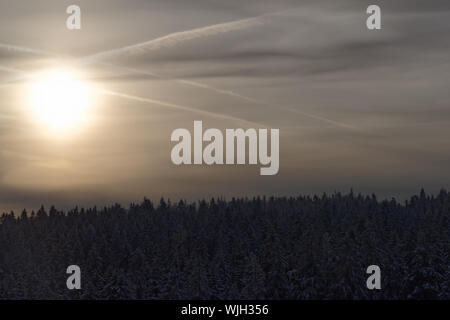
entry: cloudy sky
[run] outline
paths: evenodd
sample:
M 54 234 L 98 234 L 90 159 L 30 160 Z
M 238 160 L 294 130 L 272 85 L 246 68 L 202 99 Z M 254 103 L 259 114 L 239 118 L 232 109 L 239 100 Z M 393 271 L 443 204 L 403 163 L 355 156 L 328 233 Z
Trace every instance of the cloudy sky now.
M 449 187 L 450 135 L 450 2 L 446 0 L 363 1 L 241 0 L 107 0 L 49 1 L 2 0 L 0 4 L 0 209 L 37 208 L 40 204 L 64 206 L 135 202 L 144 198 L 198 199 L 215 196 L 292 195 L 354 190 L 359 192 L 404 198 L 424 188 L 431 193 Z M 280 170 L 277 176 L 259 176 L 259 166 L 174 166 L 170 159 L 172 131 L 178 128 L 193 130 L 193 120 L 202 120 L 205 128 L 247 128 L 254 126 L 280 129 Z M 55 134 L 40 124 L 30 109 L 29 96 L 30 76 L 64 64 L 74 66 L 94 87 L 121 95 L 96 94 L 88 123 L 70 134 Z M 369 32 L 366 27 L 366 7 L 376 3 L 382 8 L 382 30 Z M 80 5 L 82 14 L 82 30 L 70 32 L 66 27 L 66 8 L 72 4 Z

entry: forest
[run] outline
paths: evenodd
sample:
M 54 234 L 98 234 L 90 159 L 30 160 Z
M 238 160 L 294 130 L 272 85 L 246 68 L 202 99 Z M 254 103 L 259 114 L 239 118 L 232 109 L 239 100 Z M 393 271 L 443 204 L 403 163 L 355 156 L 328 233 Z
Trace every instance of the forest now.
M 434 196 L 423 191 L 402 203 L 394 199 L 379 201 L 375 195 L 347 194 L 335 193 L 330 195 L 285 197 L 262 197 L 235 199 L 213 199 L 194 202 L 161 200 L 155 203 L 148 199 L 124 207 L 118 204 L 102 208 L 74 208 L 64 212 L 53 207 L 46 209 L 42 207 L 35 212 L 8 213 L 2 215 L 0 225 L 0 299 L 220 299 L 283 299 L 302 300 L 347 299 L 367 300 L 376 299 L 450 299 L 450 194 L 444 190 Z M 81 290 L 69 290 L 66 285 L 68 265 L 78 265 L 81 269 Z M 378 265 L 381 270 L 381 290 L 368 290 L 366 268 L 371 265 Z

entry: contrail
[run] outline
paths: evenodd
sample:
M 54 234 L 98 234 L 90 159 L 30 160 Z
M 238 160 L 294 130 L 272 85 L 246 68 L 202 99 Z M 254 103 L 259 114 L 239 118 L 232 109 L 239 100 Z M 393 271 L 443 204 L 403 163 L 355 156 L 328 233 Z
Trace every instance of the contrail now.
M 218 88 L 208 85 L 194 81 L 187 80 L 183 79 L 174 79 L 170 78 L 148 71 L 125 67 L 120 66 L 113 64 L 105 64 L 103 65 L 109 65 L 109 66 L 125 70 L 133 73 L 146 75 L 158 78 L 171 80 L 172 81 L 183 84 L 208 90 L 213 91 L 220 94 L 226 95 L 250 102 L 256 104 L 267 106 L 273 109 L 273 105 L 270 104 L 261 100 L 246 96 L 235 92 L 231 90 L 226 90 Z M 316 120 L 323 121 L 336 126 L 348 129 L 357 129 L 350 125 L 320 116 L 292 108 L 279 106 L 278 108 L 293 113 L 308 117 Z
M 172 33 L 165 36 L 148 41 L 102 52 L 81 59 L 81 63 L 88 63 L 102 58 L 120 55 L 126 53 L 133 53 L 153 51 L 174 46 L 182 42 L 204 37 L 220 34 L 262 25 L 268 22 L 271 16 L 279 15 L 284 12 L 277 12 L 262 15 L 255 17 L 238 20 L 189 30 Z
M 0 71 L 3 71 L 11 73 L 19 73 L 22 72 L 18 69 L 8 67 L 4 66 L 0 66 Z
M 19 76 L 13 79 L 0 83 L 0 88 L 8 87 L 24 80 L 28 78 L 32 75 L 31 74 L 22 70 L 14 68 L 12 68 L 4 66 L 0 66 L 0 71 L 16 74 L 20 75 Z
M 227 95 L 254 103 L 258 103 L 261 101 L 252 98 L 241 95 L 230 90 L 221 89 L 216 87 L 195 81 L 183 79 L 169 77 L 149 71 L 138 69 L 121 66 L 115 64 L 105 63 L 99 63 L 99 64 L 116 68 L 122 70 L 137 74 L 140 74 L 160 79 L 168 80 L 185 85 L 204 89 L 216 92 L 223 95 Z
M 270 17 L 282 14 L 284 12 L 275 12 L 254 17 L 193 29 L 174 33 L 148 41 L 133 45 L 106 51 L 91 55 L 77 60 L 76 64 L 88 64 L 93 63 L 102 58 L 113 56 L 129 52 L 131 53 L 141 51 L 152 51 L 167 47 L 173 46 L 181 42 L 195 39 L 243 29 L 261 25 L 269 21 Z M 231 91 L 217 88 L 204 84 L 192 81 L 181 79 L 169 79 L 183 84 L 214 91 L 214 92 L 242 99 L 252 102 L 257 102 L 250 98 L 242 96 Z M 0 48 L 20 52 L 51 56 L 61 58 L 61 56 L 51 52 L 13 45 L 0 43 Z M 146 72 L 136 69 L 121 67 L 105 63 L 100 64 L 112 66 L 136 73 L 144 74 L 160 78 L 167 78 L 154 73 Z M 22 72 L 12 69 L 7 69 L 6 67 L 2 70 L 20 74 Z M 20 80 L 20 78 L 0 86 L 8 86 Z
M 114 96 L 135 101 L 147 103 L 154 104 L 175 109 L 206 115 L 211 117 L 218 118 L 240 122 L 265 127 L 265 125 L 263 124 L 251 121 L 245 119 L 224 114 L 207 111 L 187 106 L 172 103 L 154 99 L 146 98 L 108 90 L 98 90 L 99 93 L 102 94 Z M 3 68 L 8 70 L 8 72 L 18 73 L 23 76 L 29 78 L 35 75 L 22 70 L 3 67 L 0 66 L 0 70 Z
M 112 67 L 134 73 L 150 76 L 157 78 L 166 79 L 183 84 L 208 90 L 224 95 L 226 95 L 257 104 L 267 106 L 273 108 L 273 106 L 263 101 L 240 94 L 230 90 L 226 90 L 218 88 L 205 84 L 194 81 L 182 79 L 176 79 L 160 75 L 153 72 L 120 66 L 109 63 L 97 62 L 92 60 L 88 63 L 95 63 Z M 281 109 L 317 120 L 323 121 L 336 126 L 348 129 L 356 129 L 349 125 L 320 116 L 298 110 L 293 108 L 279 107 Z M 0 44 L 0 47 L 10 47 L 17 51 L 28 52 L 38 54 L 42 54 L 60 57 L 62 56 L 50 52 L 22 47 L 3 44 Z M 21 70 L 0 66 L 0 70 L 15 73 L 21 74 L 22 77 L 14 79 L 6 83 L 0 84 L 0 88 L 11 85 L 29 76 Z M 83 57 L 79 60 L 85 59 Z M 244 122 L 249 122 L 245 120 Z
M 95 63 L 106 66 L 115 67 L 115 68 L 138 74 L 142 74 L 153 77 L 158 78 L 165 79 L 177 82 L 182 84 L 200 88 L 213 91 L 220 94 L 231 96 L 245 100 L 249 102 L 258 103 L 258 101 L 254 99 L 240 95 L 230 90 L 225 90 L 201 83 L 193 81 L 182 79 L 176 79 L 164 76 L 151 72 L 127 67 L 119 66 L 114 64 L 94 61 L 92 57 L 103 53 L 100 53 L 86 58 L 80 58 L 77 60 L 81 60 L 90 59 L 89 63 L 86 62 L 86 64 Z M 31 53 L 40 55 L 44 55 L 56 57 L 61 58 L 68 58 L 51 52 L 29 48 L 26 47 L 0 43 L 0 48 L 5 48 L 8 50 L 12 50 L 20 52 Z M 12 80 L 5 83 L 0 84 L 0 88 L 6 86 L 8 86 L 27 77 L 24 74 L 23 76 Z M 0 71 L 4 71 L 12 73 L 23 73 L 23 71 L 16 69 L 0 66 Z
M 113 96 L 131 100 L 141 102 L 159 105 L 161 106 L 187 111 L 204 115 L 211 117 L 218 118 L 222 118 L 222 119 L 235 121 L 248 124 L 255 125 L 262 127 L 266 127 L 266 125 L 261 123 L 251 121 L 241 118 L 219 113 L 207 111 L 199 109 L 181 105 L 153 99 L 141 97 L 113 91 L 105 90 L 101 90 L 100 93 Z
M 13 45 L 4 43 L 0 43 L 0 49 L 5 49 L 9 51 L 14 51 L 24 53 L 29 53 L 37 55 L 49 56 L 54 57 L 61 58 L 65 58 L 62 56 L 48 51 L 35 49 L 22 46 Z M 18 74 L 19 75 L 17 78 L 11 79 L 7 81 L 0 84 L 0 88 L 7 87 L 15 84 L 25 79 L 33 76 L 33 74 L 14 68 L 4 66 L 0 66 L 0 71 Z
M 174 46 L 179 43 L 195 39 L 244 29 L 265 24 L 269 21 L 272 16 L 280 15 L 286 13 L 286 11 L 282 11 L 278 12 L 270 13 L 254 17 L 223 23 L 172 33 L 158 38 L 132 45 L 96 53 L 92 55 L 81 58 L 77 61 L 82 64 L 93 62 L 102 58 L 114 56 L 126 53 L 131 53 L 152 51 Z M 62 56 L 48 51 L 35 49 L 3 43 L 0 43 L 0 48 L 13 51 L 58 57 L 62 58 Z
M 25 77 L 27 76 L 27 73 L 21 70 L 14 68 L 12 68 L 4 66 L 0 66 L 0 71 L 4 71 L 4 72 L 20 74 Z
M 74 64 L 81 65 L 93 63 L 102 58 L 116 55 L 128 52 L 155 50 L 165 47 L 173 46 L 181 42 L 203 37 L 239 30 L 266 23 L 272 16 L 283 14 L 286 11 L 280 11 L 249 18 L 218 24 L 208 26 L 169 34 L 165 36 L 148 41 L 133 45 L 97 53 L 83 58 L 79 58 Z M 43 55 L 61 58 L 69 58 L 47 51 L 34 49 L 26 47 L 2 43 L 0 43 L 0 47 L 9 51 L 13 51 Z M 236 96 L 234 93 L 191 81 L 183 80 L 179 80 L 178 82 L 215 91 L 219 93 Z M 160 78 L 166 78 L 149 72 L 145 74 Z M 12 83 L 22 80 L 21 78 L 13 79 Z M 7 70 L 6 67 L 2 71 L 7 71 L 16 72 L 12 69 Z M 100 64 L 114 66 L 114 65 L 99 62 Z M 0 86 L 0 87 L 11 85 L 7 83 Z M 137 73 L 137 70 L 132 71 Z
M 142 74 L 158 78 L 166 79 L 183 84 L 208 90 L 221 94 L 226 95 L 247 101 L 253 103 L 266 106 L 273 107 L 273 106 L 263 101 L 240 94 L 230 90 L 225 90 L 194 81 L 182 79 L 176 79 L 170 78 L 151 72 L 117 65 L 109 63 L 97 62 L 91 58 L 90 59 L 89 64 L 94 63 L 113 67 L 137 74 Z M 279 107 L 281 109 L 317 120 L 326 122 L 342 128 L 351 129 L 356 129 L 349 125 L 320 116 L 298 110 L 293 108 Z M 47 51 L 39 50 L 18 46 L 0 43 L 0 48 L 7 48 L 10 50 L 32 53 L 42 55 L 48 55 L 58 57 L 62 56 Z M 8 83 L 0 84 L 0 88 L 11 85 L 29 76 L 21 70 L 0 66 L 0 70 L 3 71 L 21 74 L 22 77 L 12 80 Z M 83 60 L 87 58 L 81 58 L 78 60 Z M 98 55 L 94 55 L 90 57 L 97 56 Z
M 344 128 L 349 129 L 356 130 L 357 128 L 353 126 L 340 122 L 321 116 L 301 111 L 301 110 L 290 108 L 285 107 L 281 107 L 282 109 L 308 117 L 314 119 L 326 122 L 333 125 Z
M 55 56 L 59 57 L 59 55 L 54 54 L 54 53 L 42 50 L 38 50 L 30 48 L 19 46 L 9 44 L 1 43 L 0 44 L 0 48 L 5 49 L 9 51 L 13 51 L 25 53 L 30 53 L 40 55 Z
M 126 53 L 130 53 L 142 51 L 152 51 L 167 47 L 173 46 L 181 42 L 203 37 L 219 34 L 261 25 L 269 21 L 270 17 L 283 14 L 286 11 L 272 13 L 266 14 L 255 17 L 219 24 L 173 33 L 159 38 L 133 45 L 106 51 L 91 55 L 77 60 L 76 64 L 86 64 L 97 63 L 122 69 L 132 72 L 170 80 L 187 85 L 213 91 L 217 93 L 234 97 L 253 103 L 273 107 L 266 102 L 239 94 L 230 90 L 225 90 L 201 83 L 189 80 L 168 78 L 151 72 L 125 67 L 123 67 L 108 63 L 97 62 L 97 60 Z M 279 108 L 314 119 L 319 120 L 344 128 L 353 129 L 352 126 L 323 117 L 301 111 L 296 109 L 280 107 Z M 62 56 L 43 50 L 37 50 L 29 48 L 7 44 L 0 43 L 0 48 L 5 48 L 9 50 L 52 56 L 61 58 Z

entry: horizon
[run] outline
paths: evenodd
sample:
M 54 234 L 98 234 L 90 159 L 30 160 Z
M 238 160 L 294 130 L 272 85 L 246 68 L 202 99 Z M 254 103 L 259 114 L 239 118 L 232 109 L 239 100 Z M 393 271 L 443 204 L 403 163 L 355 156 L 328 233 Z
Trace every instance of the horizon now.
M 263 200 L 273 199 L 277 200 L 284 199 L 297 199 L 301 198 L 308 199 L 327 197 L 332 198 L 335 196 L 349 197 L 350 196 L 356 197 L 371 198 L 375 197 L 377 203 L 394 201 L 399 205 L 404 206 L 406 202 L 410 203 L 413 198 L 420 197 L 422 193 L 428 198 L 435 199 L 443 192 L 448 193 L 448 189 L 442 188 L 438 192 L 434 193 L 428 193 L 427 190 L 422 189 L 417 192 L 412 194 L 408 197 L 403 198 L 389 197 L 380 197 L 374 193 L 366 193 L 356 192 L 352 189 L 345 192 L 340 191 L 326 192 L 319 194 L 304 194 L 282 195 L 269 195 L 239 196 L 226 197 L 220 196 L 205 198 L 188 199 L 184 198 L 173 199 L 164 197 L 154 198 L 145 196 L 138 200 L 126 203 L 114 202 L 106 202 L 102 204 L 89 204 L 84 206 L 80 205 L 65 206 L 59 207 L 51 203 L 43 204 L 33 208 L 20 208 L 8 210 L 0 210 L 1 214 L 9 214 L 13 211 L 17 218 L 25 210 L 29 216 L 33 212 L 35 213 L 42 208 L 47 212 L 53 207 L 59 212 L 66 214 L 74 209 L 83 210 L 110 208 L 118 205 L 126 210 L 133 205 L 142 205 L 145 201 L 149 201 L 153 204 L 155 209 L 159 207 L 161 199 L 167 204 L 177 205 L 181 202 L 190 205 L 197 205 L 201 202 L 221 201 L 227 203 L 229 203 L 235 200 L 253 201 L 258 199 Z

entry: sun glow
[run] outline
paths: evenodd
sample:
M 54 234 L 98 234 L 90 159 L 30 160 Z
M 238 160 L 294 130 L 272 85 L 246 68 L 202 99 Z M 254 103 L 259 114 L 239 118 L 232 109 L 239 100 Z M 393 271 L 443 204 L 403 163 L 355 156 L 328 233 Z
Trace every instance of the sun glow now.
M 93 103 L 93 87 L 88 82 L 81 80 L 78 74 L 72 71 L 63 69 L 56 69 L 36 75 L 31 83 L 29 96 L 32 115 L 40 124 L 50 129 L 59 133 L 67 132 L 79 127 L 87 121 L 89 117 L 89 112 Z

